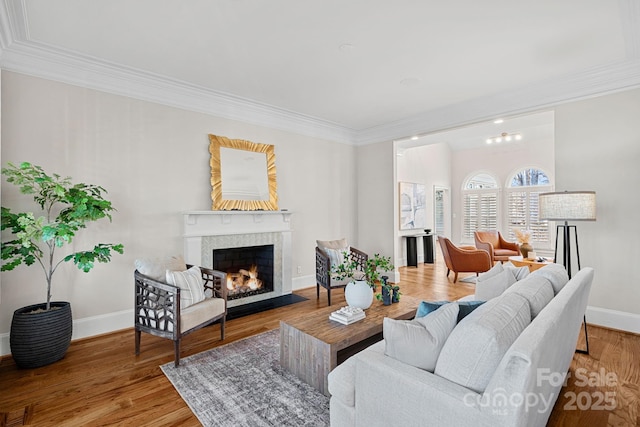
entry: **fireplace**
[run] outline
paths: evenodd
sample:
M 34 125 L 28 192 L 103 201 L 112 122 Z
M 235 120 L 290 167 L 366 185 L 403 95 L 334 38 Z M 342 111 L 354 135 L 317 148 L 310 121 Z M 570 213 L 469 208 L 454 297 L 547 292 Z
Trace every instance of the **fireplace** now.
M 237 307 L 265 301 L 292 293 L 291 238 L 291 212 L 285 211 L 193 211 L 184 213 L 184 256 L 187 263 L 227 271 L 227 268 L 214 267 L 214 251 L 243 249 L 267 246 L 271 248 L 271 269 L 258 266 L 258 278 L 268 285 L 262 284 L 263 289 L 260 293 L 244 292 L 242 296 L 228 299 L 227 307 Z M 241 268 L 251 275 L 252 262 L 250 260 Z
M 274 245 L 261 245 L 259 246 L 213 249 L 213 268 L 227 273 L 227 287 L 229 300 L 248 297 L 274 291 Z

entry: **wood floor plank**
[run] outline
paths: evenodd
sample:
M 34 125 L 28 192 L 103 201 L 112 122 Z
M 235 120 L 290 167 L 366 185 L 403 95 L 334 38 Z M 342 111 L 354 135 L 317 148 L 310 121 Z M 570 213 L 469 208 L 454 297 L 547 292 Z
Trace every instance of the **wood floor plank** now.
M 28 405 L 34 404 L 32 423 L 39 426 L 102 426 L 106 425 L 139 426 L 196 426 L 200 423 L 158 367 L 173 360 L 173 345 L 171 341 L 143 334 L 140 356 L 134 356 L 134 334 L 132 328 L 105 335 L 74 341 L 64 359 L 50 366 L 27 370 L 17 369 L 10 356 L 0 359 L 0 411 L 15 414 Z M 549 420 L 548 426 L 640 426 L 640 336 L 589 325 L 590 356 L 575 354 L 570 371 L 572 377 L 563 388 Z M 295 292 L 309 300 L 292 305 L 232 320 L 227 323 L 225 341 L 220 341 L 219 325 L 202 329 L 186 337 L 182 344 L 182 358 L 187 356 L 279 327 L 279 321 L 303 317 L 326 306 L 327 296 L 323 288 L 319 301 L 314 287 Z M 474 293 L 474 284 L 461 282 L 454 284 L 448 278 L 440 257 L 435 264 L 400 268 L 402 293 L 413 297 L 430 300 L 454 300 Z M 571 396 L 582 394 L 584 400 L 608 392 L 614 394 L 616 406 L 608 410 L 572 410 Z M 616 377 L 615 385 L 581 387 L 575 379 L 579 369 L 594 372 L 614 373 Z M 332 297 L 335 308 L 345 305 L 344 292 L 333 292 Z

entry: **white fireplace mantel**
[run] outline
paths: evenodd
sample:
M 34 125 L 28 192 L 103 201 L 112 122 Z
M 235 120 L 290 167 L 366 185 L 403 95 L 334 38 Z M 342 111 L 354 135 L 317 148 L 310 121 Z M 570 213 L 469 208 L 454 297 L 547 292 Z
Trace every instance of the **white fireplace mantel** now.
M 228 302 L 230 306 L 292 293 L 291 250 L 291 224 L 290 220 L 292 213 L 288 211 L 190 211 L 183 213 L 184 227 L 184 259 L 189 264 L 212 268 L 212 249 L 252 246 L 266 244 L 274 244 L 274 292 L 267 293 Z
M 190 211 L 184 213 L 184 237 L 211 235 L 246 234 L 246 233 L 290 231 L 290 218 L 293 212 L 285 211 Z

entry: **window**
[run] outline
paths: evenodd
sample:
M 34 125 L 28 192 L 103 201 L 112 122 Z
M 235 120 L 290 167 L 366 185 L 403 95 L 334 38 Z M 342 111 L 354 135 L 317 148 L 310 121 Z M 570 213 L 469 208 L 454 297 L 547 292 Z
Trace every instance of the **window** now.
M 494 230 L 498 229 L 498 200 L 499 188 L 497 182 L 491 175 L 485 173 L 481 173 L 471 177 L 465 182 L 463 193 L 463 231 L 462 239 L 465 241 L 473 241 L 475 230 Z
M 547 248 L 551 247 L 549 227 L 548 221 L 539 219 L 538 194 L 545 192 L 552 191 L 552 187 L 549 179 L 547 175 L 544 171 L 533 168 L 528 168 L 517 172 L 512 178 L 507 189 L 507 226 L 509 239 L 515 240 L 514 229 L 530 230 L 532 234 L 532 243 L 534 247 Z

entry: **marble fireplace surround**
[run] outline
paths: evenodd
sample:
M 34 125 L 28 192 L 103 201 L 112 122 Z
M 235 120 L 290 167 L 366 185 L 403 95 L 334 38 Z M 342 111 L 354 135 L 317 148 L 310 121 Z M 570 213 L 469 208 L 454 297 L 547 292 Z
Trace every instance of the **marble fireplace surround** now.
M 291 229 L 290 222 L 291 212 L 285 211 L 192 211 L 183 213 L 184 227 L 184 258 L 187 263 L 212 268 L 213 264 L 213 250 L 264 245 L 274 245 L 274 291 L 228 301 L 228 306 L 232 307 L 285 295 L 292 293 L 291 246 Z

